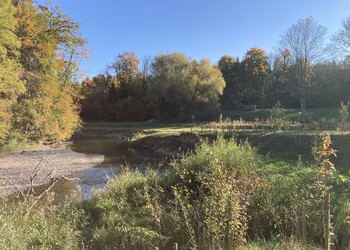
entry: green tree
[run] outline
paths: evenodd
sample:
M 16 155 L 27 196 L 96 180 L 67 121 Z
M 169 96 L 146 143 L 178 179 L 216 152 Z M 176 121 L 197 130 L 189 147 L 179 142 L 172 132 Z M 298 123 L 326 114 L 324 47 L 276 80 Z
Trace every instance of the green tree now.
M 337 107 L 342 100 L 349 100 L 350 90 L 349 82 L 350 78 L 350 65 L 346 62 L 341 62 L 332 61 L 326 62 L 319 63 L 313 66 L 313 70 L 312 85 L 310 88 L 310 92 L 308 102 L 314 106 L 321 107 Z
M 15 33 L 17 26 L 16 18 L 14 17 L 15 9 L 12 5 L 10 0 L 0 0 L 0 65 L 1 63 L 0 72 L 0 144 L 4 143 L 6 138 L 10 132 L 12 124 L 11 123 L 13 113 L 12 109 L 16 102 L 18 95 L 24 92 L 24 85 L 19 76 L 22 69 L 19 60 L 19 49 L 21 44 Z
M 156 117 L 167 120 L 176 119 L 180 113 L 183 113 L 188 103 L 188 94 L 189 78 L 192 68 L 188 58 L 184 55 L 180 53 L 173 53 L 171 54 L 160 54 L 156 56 L 152 65 L 153 76 L 152 81 L 148 88 L 148 94 L 154 101 L 153 109 L 156 114 Z
M 287 53 L 291 64 L 288 73 L 288 78 L 286 86 L 286 91 L 290 93 L 295 98 L 300 101 L 301 115 L 301 121 L 306 122 L 306 116 L 305 112 L 306 106 L 306 101 L 311 85 L 311 77 L 313 73 L 312 65 L 322 59 L 325 54 L 324 49 L 324 45 L 326 33 L 326 28 L 321 25 L 311 17 L 305 19 L 301 19 L 295 24 L 282 34 L 280 41 L 278 43 L 280 53 L 281 52 Z
M 253 47 L 247 51 L 245 56 L 241 63 L 240 86 L 240 90 L 242 97 L 242 104 L 257 104 L 264 105 L 264 99 L 266 95 L 266 91 L 269 85 L 270 81 L 270 69 L 267 56 L 265 51 L 261 48 Z
M 204 59 L 199 62 L 195 61 L 191 61 L 184 55 L 180 53 L 173 53 L 171 54 L 161 54 L 155 57 L 152 67 L 153 76 L 151 82 L 148 87 L 148 96 L 153 99 L 155 104 L 153 109 L 157 116 L 167 120 L 174 119 L 182 119 L 187 120 L 195 113 L 207 109 L 217 109 L 219 104 L 219 97 L 222 93 L 225 85 L 222 75 L 219 69 L 215 68 L 208 60 Z
M 241 99 L 239 95 L 238 86 L 239 77 L 240 69 L 240 62 L 235 58 L 231 56 L 224 55 L 219 59 L 218 66 L 223 76 L 226 83 L 221 100 L 221 105 L 225 108 L 232 108 L 236 105 L 239 104 Z
M 287 79 L 291 64 L 290 61 L 289 51 L 281 51 L 280 53 L 274 56 L 271 74 L 271 85 L 269 91 L 269 95 L 270 99 L 274 102 L 279 102 L 287 107 L 294 107 L 293 99 L 290 94 L 287 90 L 286 84 L 287 86 Z
M 191 74 L 191 80 L 189 83 L 188 89 L 190 96 L 190 111 L 196 103 L 200 105 L 204 105 L 210 108 L 218 109 L 219 101 L 219 96 L 223 95 L 223 90 L 225 86 L 225 82 L 219 69 L 215 68 L 208 59 L 202 59 L 200 62 L 194 61 L 191 62 L 193 68 Z
M 135 87 L 136 81 L 140 73 L 139 68 L 140 60 L 136 56 L 134 52 L 126 52 L 118 55 L 116 60 L 111 67 L 115 72 L 115 79 L 116 77 L 115 85 L 115 89 L 118 93 L 118 97 L 122 99 L 135 94 L 136 90 Z

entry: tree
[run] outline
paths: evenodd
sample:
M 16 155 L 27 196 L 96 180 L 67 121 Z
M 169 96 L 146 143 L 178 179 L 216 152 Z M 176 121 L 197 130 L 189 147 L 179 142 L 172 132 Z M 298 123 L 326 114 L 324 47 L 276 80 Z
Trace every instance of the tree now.
M 202 104 L 200 105 L 210 104 L 211 107 L 215 109 L 219 103 L 218 97 L 223 94 L 223 90 L 226 84 L 219 69 L 215 68 L 207 59 L 202 59 L 200 62 L 194 61 L 191 63 L 193 68 L 191 75 L 191 80 L 189 83 L 190 104 L 189 105 L 190 111 L 196 102 Z
M 266 96 L 266 91 L 270 82 L 269 80 L 270 74 L 270 69 L 267 56 L 265 51 L 261 48 L 253 47 L 247 51 L 245 56 L 241 63 L 240 85 L 239 86 L 242 97 L 242 104 L 258 104 L 263 105 L 265 94 Z
M 116 60 L 111 67 L 111 68 L 115 70 L 116 85 L 115 88 L 118 93 L 118 97 L 122 99 L 135 94 L 135 86 L 133 86 L 136 82 L 136 80 L 139 74 L 139 68 L 140 60 L 136 56 L 134 52 L 126 52 L 118 55 Z
M 188 104 L 188 88 L 190 79 L 190 75 L 192 68 L 189 59 L 184 55 L 180 53 L 174 53 L 170 54 L 160 54 L 155 57 L 152 67 L 153 76 L 152 81 L 148 88 L 148 95 L 155 101 L 152 108 L 157 117 L 167 120 L 176 119 L 179 115 L 181 113 L 185 112 Z
M 18 106 L 16 109 L 16 119 L 14 119 L 14 125 L 17 132 L 23 135 L 27 138 L 35 141 L 44 140 L 54 141 L 63 140 L 71 136 L 80 123 L 77 103 L 75 103 L 73 98 L 74 92 L 74 74 L 77 68 L 76 57 L 82 53 L 85 40 L 80 37 L 78 31 L 79 25 L 61 11 L 58 7 L 44 6 L 35 7 L 31 1 L 18 2 L 16 17 L 19 25 L 15 35 L 21 40 L 20 55 L 20 62 L 24 71 L 20 74 L 22 79 L 25 83 L 26 89 L 24 94 L 20 96 Z
M 105 75 L 101 74 L 91 79 L 87 78 L 82 82 L 81 86 L 80 93 L 82 97 L 80 101 L 81 106 L 80 115 L 83 119 L 88 120 L 93 120 L 98 121 L 105 120 L 107 111 L 106 108 L 109 95 L 111 90 L 110 85 L 110 77 L 106 77 Z
M 345 59 L 346 61 L 350 62 L 350 17 L 343 21 L 342 28 L 332 37 L 333 45 L 338 53 L 339 53 L 341 58 Z
M 319 63 L 313 66 L 313 71 L 314 73 L 312 79 L 313 84 L 310 89 L 309 99 L 311 104 L 315 106 L 322 107 L 337 107 L 341 101 L 349 101 L 350 91 L 349 81 L 350 79 L 350 69 L 349 64 L 345 62 L 340 62 L 331 61 Z
M 154 112 L 160 117 L 166 120 L 176 119 L 187 120 L 195 113 L 201 110 L 208 109 L 212 111 L 218 108 L 219 102 L 219 96 L 222 94 L 225 83 L 220 70 L 216 68 L 207 60 L 203 59 L 199 62 L 195 60 L 191 61 L 184 55 L 180 53 L 173 53 L 171 54 L 161 54 L 155 57 L 152 67 L 153 76 L 148 88 L 148 94 L 154 101 Z
M 12 5 L 10 0 L 0 0 L 0 77 L 0 144 L 4 143 L 5 137 L 9 134 L 12 125 L 13 107 L 16 103 L 17 96 L 24 92 L 24 85 L 19 76 L 22 68 L 19 62 L 19 49 L 21 44 L 15 33 L 17 27 L 17 23 L 14 17 L 15 9 Z
M 321 60 L 325 54 L 324 45 L 326 34 L 326 28 L 316 22 L 311 16 L 305 19 L 301 19 L 295 24 L 282 34 L 280 41 L 278 43 L 279 51 L 287 54 L 291 64 L 288 72 L 289 74 L 285 90 L 300 101 L 301 115 L 301 121 L 305 123 L 306 119 L 305 109 L 306 107 L 306 99 L 311 85 L 312 67 L 313 64 Z
M 226 108 L 232 108 L 237 104 L 239 104 L 241 99 L 239 96 L 238 85 L 240 69 L 240 62 L 235 58 L 231 56 L 225 55 L 219 59 L 218 63 L 218 67 L 221 72 L 224 79 L 226 83 L 223 93 L 221 97 L 221 105 Z

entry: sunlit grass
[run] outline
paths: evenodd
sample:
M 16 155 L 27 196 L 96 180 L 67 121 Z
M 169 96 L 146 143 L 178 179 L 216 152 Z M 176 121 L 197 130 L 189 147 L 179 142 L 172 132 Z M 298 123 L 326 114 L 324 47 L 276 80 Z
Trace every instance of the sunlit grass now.
M 239 117 L 247 121 L 253 121 L 257 118 L 262 119 L 267 119 L 270 114 L 270 109 L 258 109 L 250 111 L 222 111 L 223 118 L 230 117 L 230 118 Z M 338 108 L 314 108 L 306 109 L 306 115 L 309 120 L 319 120 L 323 117 L 330 119 L 336 119 L 338 116 Z M 286 119 L 294 120 L 296 121 L 300 120 L 301 113 L 299 109 L 285 109 L 284 115 Z
M 11 152 L 27 150 L 42 148 L 43 146 L 37 143 L 31 143 L 21 142 L 14 139 L 10 141 L 9 142 L 9 143 L 4 145 L 0 147 L 0 153 L 4 153 Z
M 262 239 L 250 242 L 249 242 L 244 246 L 238 249 L 241 250 L 287 250 L 285 249 L 292 250 L 321 250 L 322 248 L 314 246 L 301 246 L 301 244 L 297 242 L 291 240 L 287 240 L 281 241 L 271 239 L 267 241 L 266 241 Z

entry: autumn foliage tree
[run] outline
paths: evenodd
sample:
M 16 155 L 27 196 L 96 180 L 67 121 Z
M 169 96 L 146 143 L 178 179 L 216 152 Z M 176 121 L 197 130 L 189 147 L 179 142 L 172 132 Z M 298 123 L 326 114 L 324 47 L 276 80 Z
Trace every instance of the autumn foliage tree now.
M 14 121 L 14 129 L 20 134 L 29 139 L 38 141 L 39 140 L 59 141 L 70 137 L 79 125 L 80 121 L 78 107 L 73 100 L 73 94 L 74 74 L 77 68 L 76 62 L 74 58 L 80 53 L 85 41 L 81 38 L 78 31 L 79 25 L 61 11 L 59 7 L 43 6 L 35 7 L 31 1 L 25 1 L 17 5 L 17 9 L 16 16 L 18 24 L 17 35 L 21 42 L 20 52 L 20 61 L 23 68 L 23 72 L 20 77 L 25 83 L 26 89 L 24 94 L 20 96 L 16 110 L 16 118 Z
M 44 5 L 37 5 L 30 1 L 18 1 L 0 0 L 0 17 L 1 21 L 0 38 L 0 61 L 2 66 L 0 70 L 0 104 L 1 108 L 0 115 L 0 145 L 13 138 L 20 140 L 49 141 L 58 141 L 68 139 L 80 124 L 79 109 L 74 99 L 76 91 L 75 80 L 78 70 L 78 58 L 85 55 L 84 47 L 85 41 L 79 33 L 79 25 L 57 7 L 50 4 Z
M 0 65 L 1 63 L 0 72 L 0 145 L 5 141 L 11 130 L 11 121 L 13 117 L 13 108 L 16 103 L 16 98 L 25 90 L 23 82 L 20 78 L 20 74 L 22 70 L 21 64 L 19 62 L 19 55 L 20 41 L 16 35 L 17 22 L 14 16 L 15 9 L 12 5 L 10 0 L 0 0 Z

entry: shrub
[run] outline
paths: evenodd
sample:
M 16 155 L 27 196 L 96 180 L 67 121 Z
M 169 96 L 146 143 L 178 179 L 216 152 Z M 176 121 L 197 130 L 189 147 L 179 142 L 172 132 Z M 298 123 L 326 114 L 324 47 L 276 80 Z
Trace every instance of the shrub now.
M 320 210 L 314 208 L 320 208 L 322 205 L 322 196 L 316 185 L 318 181 L 318 171 L 316 167 L 312 165 L 308 166 L 300 162 L 293 164 L 281 162 L 267 164 L 257 171 L 262 179 L 260 188 L 254 193 L 249 208 L 250 222 L 249 233 L 252 238 L 258 238 L 262 237 L 268 239 L 272 236 L 286 239 L 289 238 L 301 239 L 302 206 L 304 206 L 308 217 L 307 226 L 308 238 L 312 241 L 318 241 L 322 235 L 322 214 Z
M 197 148 L 196 152 L 185 155 L 178 161 L 173 160 L 170 164 L 171 169 L 161 173 L 157 171 L 151 170 L 144 174 L 136 170 L 125 170 L 121 175 L 109 180 L 106 189 L 97 192 L 95 198 L 86 205 L 86 210 L 91 217 L 90 226 L 91 230 L 88 236 L 89 244 L 94 249 L 113 249 L 117 247 L 121 249 L 152 249 L 156 247 L 164 249 L 171 249 L 176 242 L 180 249 L 194 249 L 212 246 L 231 249 L 232 247 L 244 244 L 247 230 L 247 203 L 251 194 L 259 181 L 253 171 L 259 161 L 255 152 L 247 142 L 239 144 L 234 139 L 225 140 L 221 134 L 218 139 L 212 143 L 204 142 Z
M 91 217 L 90 224 L 89 240 L 88 244 L 94 249 L 146 249 L 158 247 L 164 239 L 161 234 L 161 227 L 160 223 L 161 209 L 157 199 L 158 199 L 159 186 L 158 182 L 159 176 L 155 171 L 150 171 L 145 175 L 136 170 L 132 171 L 127 169 L 122 172 L 121 175 L 110 179 L 107 184 L 107 189 L 97 191 L 94 199 L 87 204 L 86 208 Z
M 339 125 L 338 127 L 343 130 L 346 130 L 349 126 L 349 113 L 348 108 L 350 104 L 349 102 L 345 103 L 342 100 L 340 104 L 339 115 Z
M 254 169 L 259 163 L 257 155 L 250 145 L 246 142 L 239 145 L 235 139 L 225 140 L 221 134 L 212 144 L 205 142 L 197 148 L 196 153 L 188 155 L 179 162 L 172 165 L 178 180 L 177 184 L 173 186 L 173 191 L 175 198 L 177 221 L 181 232 L 176 239 L 180 244 L 184 244 L 183 248 L 198 248 L 202 249 L 205 247 L 209 249 L 214 246 L 219 248 L 230 249 L 244 244 L 246 240 L 247 224 L 247 204 L 250 196 L 254 189 L 258 184 L 258 179 L 254 173 Z
M 284 116 L 285 111 L 279 101 L 271 108 L 269 120 L 272 126 L 272 127 L 276 127 L 279 131 L 280 130 L 285 126 L 286 122 L 283 116 Z

